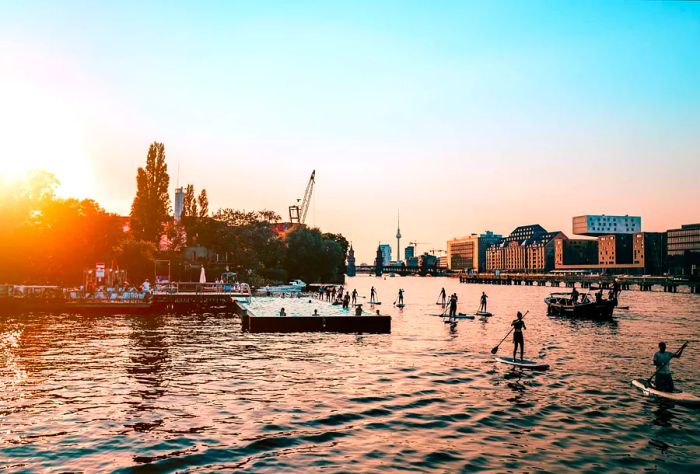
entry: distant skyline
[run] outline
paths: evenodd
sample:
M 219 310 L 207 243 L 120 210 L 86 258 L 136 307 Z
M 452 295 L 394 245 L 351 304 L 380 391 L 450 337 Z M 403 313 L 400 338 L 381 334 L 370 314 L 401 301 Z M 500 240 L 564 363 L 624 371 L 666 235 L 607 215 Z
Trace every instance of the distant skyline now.
M 127 215 L 135 192 L 135 175 L 152 141 L 164 141 L 173 191 L 180 166 L 180 183 L 208 189 L 211 208 L 273 209 L 286 220 L 288 207 L 301 197 L 312 169 L 318 174 L 307 222 L 329 232 L 341 232 L 353 243 L 359 261 L 372 261 L 379 241 L 395 246 L 397 208 L 401 210 L 402 247 L 411 241 L 429 242 L 424 248 L 444 248 L 447 239 L 488 230 L 507 235 L 515 226 L 535 223 L 571 235 L 571 217 L 584 214 L 642 215 L 642 230 L 661 231 L 700 220 L 700 2 L 431 2 L 415 1 L 369 2 L 64 2 L 10 1 L 0 4 L 0 180 L 12 180 L 31 168 L 48 169 L 63 182 L 59 194 L 94 198 L 109 211 Z

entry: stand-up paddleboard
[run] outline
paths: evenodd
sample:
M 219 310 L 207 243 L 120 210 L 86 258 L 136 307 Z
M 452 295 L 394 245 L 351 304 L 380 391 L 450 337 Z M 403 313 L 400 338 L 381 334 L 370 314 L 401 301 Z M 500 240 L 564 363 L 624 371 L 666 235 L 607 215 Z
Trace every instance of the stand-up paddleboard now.
M 623 310 L 628 310 L 631 308 L 628 306 L 619 306 L 617 307 L 616 308 L 616 309 Z
M 405 307 L 405 304 L 396 304 L 395 306 L 398 308 L 402 308 Z
M 446 319 L 446 323 L 450 318 L 455 319 L 475 319 L 474 315 L 465 314 L 463 313 L 459 313 L 458 315 L 450 317 L 448 314 L 432 314 L 432 316 L 442 317 Z
M 493 316 L 493 314 L 487 311 L 477 311 L 475 314 L 480 317 L 488 317 Z
M 676 402 L 677 403 L 690 406 L 700 406 L 700 397 L 696 396 L 692 394 L 680 391 L 666 392 L 655 389 L 649 385 L 648 386 L 646 380 L 637 379 L 632 381 L 632 385 L 640 389 L 645 396 L 654 396 Z
M 495 360 L 501 363 L 525 369 L 536 370 L 546 370 L 550 368 L 548 364 L 534 362 L 534 361 L 523 359 L 514 359 L 510 357 L 496 357 Z
M 372 305 L 380 305 L 383 303 L 379 302 L 371 302 L 370 300 L 369 304 Z

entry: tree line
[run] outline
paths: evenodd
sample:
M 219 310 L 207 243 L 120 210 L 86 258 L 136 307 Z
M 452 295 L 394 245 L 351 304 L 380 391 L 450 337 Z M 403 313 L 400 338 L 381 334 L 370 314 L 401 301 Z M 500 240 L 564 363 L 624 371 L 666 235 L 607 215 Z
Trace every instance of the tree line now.
M 185 186 L 182 217 L 179 222 L 174 221 L 168 188 L 170 184 L 164 145 L 156 142 L 149 146 L 145 166 L 138 168 L 136 175 L 137 189 L 128 219 L 106 211 L 93 200 L 56 197 L 55 191 L 58 181 L 48 172 L 36 172 L 25 181 L 0 191 L 0 282 L 16 283 L 76 285 L 82 281 L 84 269 L 93 268 L 96 262 L 105 262 L 108 267 L 126 269 L 132 284 L 153 277 L 156 260 L 169 260 L 172 280 L 184 281 L 194 279 L 191 269 L 204 264 L 212 279 L 225 270 L 239 272 L 242 280 L 258 284 L 299 278 L 308 282 L 341 282 L 344 273 L 348 242 L 342 235 L 325 233 L 313 228 L 284 224 L 275 212 L 267 210 L 249 212 L 226 208 L 210 213 L 207 192 L 204 188 L 197 195 L 192 184 Z M 190 262 L 185 251 L 194 247 L 205 251 L 205 256 Z

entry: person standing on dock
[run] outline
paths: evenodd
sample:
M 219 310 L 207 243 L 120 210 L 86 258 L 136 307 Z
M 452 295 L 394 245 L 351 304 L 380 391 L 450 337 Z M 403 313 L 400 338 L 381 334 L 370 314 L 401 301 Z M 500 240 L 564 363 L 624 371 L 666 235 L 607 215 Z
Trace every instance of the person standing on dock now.
M 450 298 L 449 305 L 449 317 L 451 318 L 455 318 L 457 313 L 457 304 L 458 298 L 456 294 L 457 293 L 453 293 Z
M 488 297 L 485 292 L 482 292 L 482 294 L 480 300 L 480 304 L 479 311 L 481 311 L 486 312 L 487 308 L 487 299 Z
M 357 300 L 358 293 L 356 289 L 353 289 L 352 294 L 352 303 L 353 307 L 355 304 L 356 306 Z
M 282 317 L 286 316 L 285 308 L 281 308 L 279 316 L 280 315 Z
M 523 331 L 526 327 L 524 322 L 522 313 L 519 310 L 517 313 L 517 319 L 512 322 L 511 325 L 513 328 L 513 336 L 514 346 L 513 359 L 515 362 L 517 351 L 519 345 L 520 347 L 521 362 L 524 358 L 524 342 Z
M 443 308 L 447 303 L 446 302 L 446 292 L 444 287 L 443 287 L 440 292 L 438 299 L 438 301 L 442 304 Z
M 376 291 L 374 287 L 374 286 L 371 287 L 370 296 L 370 303 L 372 303 L 376 302 Z
M 344 308 L 342 309 L 349 309 L 350 301 L 350 295 L 347 293 L 345 293 L 345 294 L 342 301 L 343 301 L 342 307 Z
M 671 359 L 680 357 L 686 345 L 683 345 L 679 351 L 675 353 L 666 352 L 666 346 L 665 342 L 660 342 L 658 346 L 660 350 L 654 354 L 653 361 L 654 365 L 658 367 L 655 376 L 654 388 L 661 391 L 670 392 L 674 392 L 674 385 L 671 373 L 670 366 Z
M 404 296 L 404 291 L 403 289 L 399 289 L 397 301 L 399 305 L 404 305 L 404 301 L 403 294 Z

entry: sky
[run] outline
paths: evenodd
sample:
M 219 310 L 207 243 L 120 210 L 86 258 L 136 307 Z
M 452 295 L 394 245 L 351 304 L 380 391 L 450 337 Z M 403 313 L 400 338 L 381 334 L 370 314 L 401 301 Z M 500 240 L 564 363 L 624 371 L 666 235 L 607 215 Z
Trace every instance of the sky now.
M 287 208 L 302 196 L 311 170 L 316 170 L 317 181 L 307 223 L 331 232 L 340 232 L 353 242 L 359 261 L 371 262 L 379 241 L 395 246 L 397 211 L 401 216 L 402 247 L 410 241 L 419 241 L 418 250 L 444 249 L 447 239 L 487 230 L 508 234 L 515 226 L 535 223 L 571 236 L 571 217 L 585 213 L 642 215 L 642 230 L 661 231 L 700 220 L 700 2 L 406 1 L 48 2 L 4 0 L 0 10 L 0 184 L 35 168 L 48 169 L 61 180 L 60 195 L 93 198 L 109 211 L 127 215 L 135 192 L 135 175 L 152 141 L 164 141 L 172 183 L 208 189 L 210 208 L 272 209 L 287 219 Z

